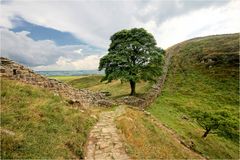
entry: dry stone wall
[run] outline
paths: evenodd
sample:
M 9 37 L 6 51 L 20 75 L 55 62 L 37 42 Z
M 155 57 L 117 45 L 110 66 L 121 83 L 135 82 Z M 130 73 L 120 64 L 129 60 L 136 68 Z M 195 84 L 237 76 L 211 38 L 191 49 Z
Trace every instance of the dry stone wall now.
M 142 97 L 138 97 L 130 96 L 123 97 L 117 100 L 119 104 L 120 103 L 125 104 L 137 107 L 140 109 L 143 109 L 149 106 L 161 93 L 163 86 L 164 83 L 167 75 L 168 66 L 170 58 L 169 54 L 165 61 L 165 64 L 163 68 L 163 75 L 159 77 L 156 84 L 153 85 L 148 92 L 143 95 Z
M 159 77 L 156 83 L 150 89 L 150 90 L 141 97 L 128 96 L 118 99 L 117 102 L 121 104 L 125 104 L 129 105 L 134 106 L 140 109 L 143 109 L 147 107 L 152 103 L 153 103 L 156 98 L 160 95 L 163 88 L 164 83 L 166 79 L 168 71 L 168 66 L 169 68 L 171 58 L 175 51 L 176 53 L 179 48 L 180 44 L 182 45 L 187 42 L 186 41 L 175 45 L 167 50 L 167 53 L 165 59 L 165 63 L 163 67 L 163 72 L 162 76 Z
M 23 82 L 26 83 L 39 86 L 43 88 L 46 88 L 55 92 L 68 99 L 72 103 L 77 103 L 81 106 L 83 107 L 96 106 L 111 106 L 115 104 L 109 100 L 103 94 L 99 93 L 92 92 L 88 90 L 82 89 L 77 89 L 72 87 L 65 83 L 58 81 L 54 79 L 50 79 L 46 77 L 39 74 L 37 74 L 32 70 L 4 57 L 0 57 L 0 76 L 2 77 L 6 77 L 13 80 L 18 80 Z

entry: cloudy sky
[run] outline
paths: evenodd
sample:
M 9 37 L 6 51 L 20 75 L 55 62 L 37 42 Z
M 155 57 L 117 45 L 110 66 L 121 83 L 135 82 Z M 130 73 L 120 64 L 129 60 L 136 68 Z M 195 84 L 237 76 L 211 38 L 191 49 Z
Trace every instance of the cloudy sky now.
M 97 69 L 99 60 L 107 51 L 110 42 L 109 39 L 111 35 L 120 30 L 136 27 L 143 27 L 153 34 L 159 47 L 166 48 L 174 44 L 190 38 L 208 35 L 228 33 L 235 33 L 240 31 L 240 0 L 161 0 L 135 1 L 131 0 L 117 1 L 118 0 L 111 1 L 97 0 L 99 1 L 68 0 L 0 0 L 1 6 L 0 11 L 1 51 L 1 56 L 7 57 L 25 65 L 30 67 L 35 70 L 70 70 Z

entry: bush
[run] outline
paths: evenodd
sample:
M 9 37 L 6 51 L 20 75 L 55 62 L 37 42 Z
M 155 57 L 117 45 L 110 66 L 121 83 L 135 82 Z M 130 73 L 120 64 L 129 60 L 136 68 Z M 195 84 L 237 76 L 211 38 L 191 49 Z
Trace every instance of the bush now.
M 216 133 L 219 135 L 221 135 L 229 138 L 234 139 L 239 137 L 238 126 L 238 120 L 232 116 L 230 112 L 223 110 L 224 111 L 209 112 L 201 111 L 197 110 L 199 111 L 195 111 L 192 113 L 192 117 L 196 119 L 197 122 L 201 127 L 205 129 L 205 131 L 203 135 L 201 136 L 204 138 L 206 138 L 209 133 Z

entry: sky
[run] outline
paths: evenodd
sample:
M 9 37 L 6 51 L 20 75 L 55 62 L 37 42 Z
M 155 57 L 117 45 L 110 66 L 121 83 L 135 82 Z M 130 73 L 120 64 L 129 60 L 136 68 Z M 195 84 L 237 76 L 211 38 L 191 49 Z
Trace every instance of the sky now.
M 240 29 L 240 0 L 143 0 L 124 0 L 120 1 L 114 0 L 41 0 L 0 0 L 0 21 L 1 43 L 0 50 L 1 56 L 7 57 L 11 59 L 35 70 L 43 70 L 47 71 L 52 70 L 90 70 L 97 69 L 100 58 L 106 54 L 110 43 L 110 36 L 123 29 L 140 28 L 144 28 L 154 36 L 159 47 L 165 49 L 175 44 L 188 39 L 201 36 L 230 33 L 239 33 Z

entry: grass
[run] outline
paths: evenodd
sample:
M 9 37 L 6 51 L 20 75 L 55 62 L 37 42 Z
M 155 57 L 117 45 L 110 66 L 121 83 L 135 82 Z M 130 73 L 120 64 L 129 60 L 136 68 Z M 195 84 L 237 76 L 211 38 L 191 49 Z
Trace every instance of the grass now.
M 130 84 L 125 82 L 126 83 L 121 83 L 121 81 L 117 80 L 116 80 L 109 83 L 101 83 L 97 85 L 89 87 L 87 88 L 93 91 L 104 91 L 112 93 L 110 97 L 114 99 L 117 98 L 124 96 L 126 96 L 130 94 Z M 151 84 L 147 82 L 140 82 L 136 84 L 136 93 L 139 95 L 146 93 L 150 88 L 151 86 Z
M 103 76 L 101 75 L 90 75 L 88 76 L 87 76 L 75 79 L 68 82 L 71 85 L 76 88 L 80 88 L 79 89 L 91 87 L 102 83 L 100 82 Z
M 192 141 L 194 145 L 195 150 L 212 159 L 239 159 L 239 146 L 238 139 L 232 139 L 215 134 L 211 134 L 205 139 L 200 138 L 205 131 L 191 118 L 191 112 L 195 110 L 210 111 L 226 110 L 232 113 L 235 118 L 239 120 L 239 88 L 238 67 L 232 62 L 220 63 L 212 63 L 210 68 L 208 63 L 201 63 L 203 55 L 211 55 L 215 52 L 221 52 L 222 54 L 229 55 L 237 50 L 238 43 L 236 43 L 236 35 L 232 35 L 224 37 L 224 36 L 206 38 L 195 41 L 191 41 L 181 47 L 180 51 L 175 53 L 169 70 L 168 77 L 163 89 L 162 94 L 148 110 L 163 123 L 167 126 L 171 128 L 184 139 L 186 143 Z
M 233 35 L 212 36 L 191 40 L 179 45 L 178 50 L 173 51 L 174 55 L 172 59 L 167 78 L 161 95 L 148 109 L 159 121 L 172 130 L 182 139 L 185 144 L 192 144 L 192 149 L 210 159 L 239 159 L 239 146 L 238 139 L 232 139 L 216 134 L 209 134 L 206 139 L 201 138 L 204 131 L 191 117 L 191 113 L 196 110 L 209 111 L 228 110 L 235 118 L 239 119 L 239 63 L 238 65 L 239 37 L 238 33 Z M 1 84 L 1 159 L 20 159 L 52 158 L 60 159 L 83 158 L 83 146 L 90 128 L 96 122 L 86 111 L 82 113 L 77 110 L 71 108 L 59 97 L 45 90 L 18 82 L 2 79 Z M 117 126 L 122 132 L 124 136 L 128 153 L 132 159 L 188 159 L 200 158 L 184 149 L 183 145 L 174 140 L 169 133 L 153 124 L 147 116 L 143 112 L 127 109 L 126 113 L 116 120 Z M 106 91 L 111 93 L 111 98 L 116 98 L 130 94 L 130 88 L 128 83 L 122 83 L 118 80 L 111 83 L 104 83 L 100 82 L 102 75 L 92 75 L 90 76 L 63 76 L 51 77 L 65 82 L 77 88 L 86 88 L 93 91 Z M 141 82 L 137 84 L 137 93 L 143 94 L 150 88 L 151 83 Z M 108 111 L 115 108 L 108 109 L 94 108 L 94 112 Z
M 62 80 L 76 88 L 81 89 L 85 88 L 91 90 L 91 91 L 106 92 L 110 92 L 111 94 L 111 96 L 110 97 L 114 99 L 117 98 L 131 94 L 130 93 L 130 87 L 129 83 L 121 83 L 121 81 L 117 80 L 112 81 L 111 83 L 101 82 L 101 80 L 103 77 L 103 75 L 90 75 L 88 76 L 76 77 L 70 76 L 63 77 L 65 76 L 55 77 L 53 77 L 59 80 Z M 145 82 L 140 82 L 136 84 L 136 91 L 139 95 L 143 94 L 151 87 L 151 83 Z
M 52 79 L 56 79 L 63 82 L 67 82 L 77 79 L 78 79 L 86 76 L 49 76 L 48 78 Z
M 154 115 L 162 122 L 166 125 L 174 130 L 186 140 L 184 141 L 193 141 L 196 147 L 195 149 L 199 152 L 208 157 L 213 158 L 238 158 L 239 154 L 238 150 L 239 146 L 238 143 L 217 135 L 215 134 L 211 134 L 205 139 L 200 138 L 205 131 L 193 121 L 190 117 L 192 111 L 198 109 L 209 111 L 212 110 L 222 110 L 220 109 L 228 110 L 238 117 L 238 107 L 237 98 L 233 91 L 238 88 L 228 88 L 228 90 L 218 89 L 214 86 L 219 86 L 223 87 L 221 84 L 213 83 L 215 81 L 211 80 L 205 79 L 203 75 L 196 74 L 191 77 L 185 78 L 184 82 L 180 79 L 181 75 L 177 75 L 173 77 L 169 77 L 162 93 L 161 97 L 157 99 L 155 103 L 151 105 L 149 111 Z M 232 85 L 225 83 L 225 88 Z M 183 117 L 188 117 L 189 120 L 184 119 Z M 181 85 L 175 84 L 178 81 Z M 231 80 L 227 82 L 232 83 Z M 171 83 L 174 81 L 175 83 Z
M 126 145 L 127 149 L 127 153 L 129 154 L 131 158 L 136 159 L 187 159 L 185 158 L 193 159 L 197 159 L 201 158 L 197 155 L 187 150 L 181 144 L 177 142 L 172 138 L 170 134 L 154 125 L 149 119 L 143 112 L 137 111 L 131 109 L 127 109 L 127 112 L 122 116 L 121 116 L 116 120 L 117 126 L 122 132 L 125 138 Z
M 15 81 L 3 79 L 1 79 L 1 159 L 36 159 L 40 158 L 47 159 L 60 159 L 83 158 L 83 147 L 86 141 L 87 135 L 91 127 L 95 123 L 95 119 L 91 118 L 86 110 L 83 114 L 80 110 L 73 109 L 58 96 L 56 96 L 52 93 L 45 90 Z

